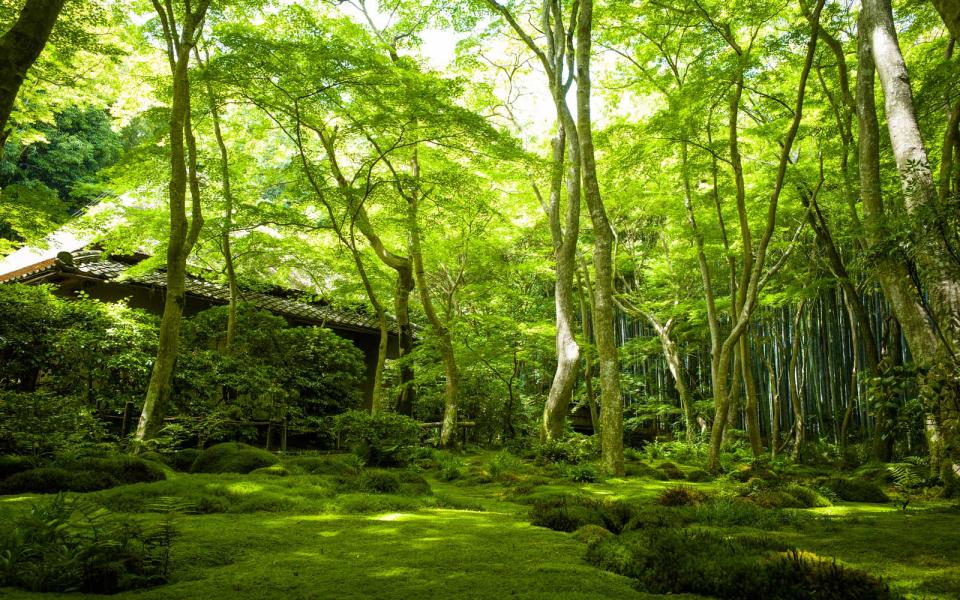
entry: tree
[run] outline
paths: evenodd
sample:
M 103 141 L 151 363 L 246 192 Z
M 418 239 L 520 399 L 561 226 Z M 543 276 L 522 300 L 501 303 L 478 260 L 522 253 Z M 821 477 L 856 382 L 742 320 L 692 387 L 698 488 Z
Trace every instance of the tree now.
M 0 149 L 2 149 L 9 134 L 7 123 L 13 108 L 15 99 L 28 71 L 40 55 L 65 4 L 65 0 L 27 0 L 16 22 L 0 38 L 0 82 Z
M 203 222 L 197 164 L 196 141 L 191 126 L 189 67 L 191 53 L 200 38 L 209 0 L 200 0 L 193 8 L 186 2 L 179 17 L 175 11 L 173 0 L 152 0 L 159 19 L 172 78 L 172 96 L 169 125 L 170 163 L 169 204 L 169 237 L 167 249 L 167 282 L 163 315 L 160 326 L 158 351 L 135 437 L 141 442 L 151 438 L 159 431 L 172 391 L 172 383 L 180 332 L 180 324 L 185 303 L 186 261 L 200 233 Z M 191 219 L 187 219 L 186 202 L 188 186 L 191 202 Z

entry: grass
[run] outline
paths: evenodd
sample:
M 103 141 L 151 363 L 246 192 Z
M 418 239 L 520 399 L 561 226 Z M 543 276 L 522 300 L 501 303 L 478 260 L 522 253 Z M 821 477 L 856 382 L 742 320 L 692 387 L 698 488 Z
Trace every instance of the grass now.
M 764 509 L 735 500 L 731 482 L 682 483 L 630 477 L 580 485 L 558 474 L 505 460 L 490 474 L 491 453 L 461 454 L 463 476 L 447 481 L 437 469 L 425 471 L 432 493 L 421 485 L 402 487 L 398 493 L 368 493 L 359 482 L 361 477 L 338 468 L 314 468 L 318 475 L 294 468 L 286 477 L 268 474 L 179 474 L 165 481 L 135 484 L 85 495 L 115 510 L 148 519 L 161 518 L 148 507 L 159 498 L 174 497 L 208 508 L 206 513 L 182 516 L 177 521 L 180 534 L 173 546 L 172 581 L 162 587 L 121 594 L 117 598 L 337 598 L 408 598 L 431 597 L 482 598 L 651 598 L 635 589 L 632 580 L 596 569 L 583 560 L 586 546 L 576 536 L 529 525 L 530 506 L 536 499 L 568 492 L 652 505 L 663 491 L 681 485 L 721 499 L 708 505 L 671 508 L 685 522 L 728 535 L 771 537 L 884 578 L 908 597 L 935 599 L 960 598 L 960 511 L 945 503 L 919 502 L 906 513 L 887 505 L 840 502 L 830 507 L 811 509 Z M 35 495 L 0 496 L 0 529 L 39 497 Z M 62 596 L 3 589 L 0 594 L 4 599 L 48 599 Z M 71 593 L 62 598 L 86 598 Z

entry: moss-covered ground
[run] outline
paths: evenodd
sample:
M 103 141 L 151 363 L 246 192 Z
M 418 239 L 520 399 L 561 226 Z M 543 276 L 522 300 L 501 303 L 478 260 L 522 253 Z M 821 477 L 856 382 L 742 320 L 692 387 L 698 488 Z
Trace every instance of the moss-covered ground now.
M 291 465 L 289 470 L 247 474 L 172 474 L 167 481 L 130 485 L 80 496 L 137 519 L 159 519 L 154 503 L 171 497 L 182 500 L 194 508 L 176 519 L 179 534 L 173 545 L 169 584 L 120 594 L 116 598 L 166 599 L 247 598 L 323 599 L 334 598 L 647 598 L 628 579 L 595 568 L 584 561 L 585 546 L 572 535 L 529 525 L 530 503 L 540 496 L 575 493 L 653 504 L 661 491 L 681 485 L 721 496 L 736 484 L 725 480 L 699 483 L 664 481 L 642 476 L 579 484 L 553 471 L 517 461 L 490 474 L 491 453 L 475 453 L 456 457 L 454 469 L 429 468 L 421 472 L 433 490 L 414 483 L 388 494 L 362 488 L 358 476 Z M 905 512 L 891 504 L 836 502 L 831 507 L 810 509 L 768 509 L 771 519 L 737 521 L 722 516 L 706 520 L 700 526 L 726 531 L 778 537 L 791 545 L 881 577 L 909 598 L 960 599 L 960 509 L 946 502 L 914 500 Z M 0 528 L 6 527 L 42 495 L 0 496 Z M 40 594 L 7 588 L 0 591 L 4 599 L 87 598 L 81 594 Z

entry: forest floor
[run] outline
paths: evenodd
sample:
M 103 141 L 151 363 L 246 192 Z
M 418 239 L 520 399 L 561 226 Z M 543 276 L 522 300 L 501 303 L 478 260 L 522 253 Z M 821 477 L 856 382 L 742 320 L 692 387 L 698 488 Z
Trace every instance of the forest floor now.
M 530 496 L 569 492 L 652 504 L 663 490 L 678 487 L 676 482 L 634 477 L 581 484 L 524 466 L 523 475 L 495 478 L 473 476 L 489 463 L 493 454 L 477 452 L 458 457 L 464 475 L 451 478 L 448 471 L 424 471 L 432 491 L 403 495 L 343 491 L 343 479 L 322 474 L 173 474 L 166 481 L 126 486 L 79 496 L 134 519 L 161 519 L 150 503 L 172 497 L 206 507 L 206 513 L 177 515 L 178 536 L 172 544 L 170 584 L 118 594 L 116 598 L 166 599 L 247 598 L 321 599 L 332 598 L 660 598 L 637 591 L 630 579 L 595 568 L 583 560 L 586 546 L 573 535 L 530 525 Z M 719 527 L 725 533 L 776 537 L 795 547 L 878 576 L 909 598 L 960 598 L 960 509 L 941 501 L 913 501 L 906 511 L 889 504 L 835 502 L 833 506 L 813 509 L 763 509 L 775 517 Z M 0 497 L 0 523 L 10 522 L 42 497 L 35 495 Z M 5 600 L 103 597 L 79 594 L 41 594 L 0 588 Z M 733 483 L 724 482 L 682 483 L 687 488 L 718 494 Z

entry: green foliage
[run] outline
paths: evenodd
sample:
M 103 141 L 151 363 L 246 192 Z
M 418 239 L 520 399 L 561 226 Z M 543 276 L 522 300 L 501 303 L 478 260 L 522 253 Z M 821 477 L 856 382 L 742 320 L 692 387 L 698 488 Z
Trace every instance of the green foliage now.
M 597 525 L 584 525 L 572 533 L 574 537 L 581 542 L 589 545 L 596 543 L 613 535 L 609 530 Z
M 543 464 L 549 463 L 558 464 L 579 464 L 585 461 L 594 460 L 599 457 L 599 445 L 596 436 L 589 436 L 571 432 L 561 438 L 542 442 L 536 446 L 537 461 Z
M 56 115 L 54 124 L 40 123 L 33 124 L 42 139 L 21 147 L 16 139 L 9 142 L 0 165 L 0 188 L 27 182 L 38 182 L 55 191 L 61 200 L 68 201 L 71 195 L 78 195 L 81 185 L 92 183 L 98 171 L 116 162 L 122 150 L 119 136 L 112 129 L 109 115 L 104 109 L 92 106 L 83 107 L 71 106 Z M 66 202 L 66 207 L 75 208 L 72 203 Z
M 0 585 L 19 587 L 37 592 L 59 592 L 78 591 L 107 594 L 165 583 L 169 576 L 169 556 L 171 544 L 176 534 L 170 517 L 153 526 L 142 525 L 128 518 L 115 515 L 88 502 L 60 494 L 45 503 L 33 505 L 29 513 L 16 520 L 0 540 Z
M 4 493 L 53 493 L 65 491 L 85 492 L 104 489 L 119 485 L 162 480 L 165 476 L 160 466 L 138 457 L 122 455 L 95 457 L 61 457 L 42 467 L 19 471 L 0 481 L 0 490 Z
M 399 491 L 401 483 L 398 474 L 390 471 L 379 469 L 367 469 L 361 473 L 358 481 L 360 490 L 371 493 L 384 493 L 393 494 Z
M 678 506 L 698 506 L 703 504 L 708 501 L 708 496 L 704 492 L 688 487 L 681 486 L 663 489 L 657 496 L 657 501 L 660 505 L 669 507 Z
M 406 464 L 410 459 L 413 448 L 419 443 L 420 425 L 411 418 L 394 413 L 383 412 L 374 414 L 364 411 L 352 410 L 337 416 L 335 420 L 335 431 L 342 444 L 362 458 L 366 464 L 374 466 L 389 466 Z
M 864 572 L 840 566 L 834 562 L 794 551 L 778 554 L 769 553 L 783 550 L 782 546 L 769 538 L 729 538 L 709 531 L 659 528 L 635 530 L 599 541 L 588 548 L 587 560 L 596 566 L 636 579 L 643 590 L 658 594 L 691 593 L 721 598 L 793 600 L 811 597 L 845 599 L 875 598 L 894 598 L 886 584 Z
M 833 491 L 839 499 L 848 501 L 859 502 L 884 503 L 889 502 L 889 498 L 879 485 L 873 482 L 852 478 L 835 477 L 825 481 L 823 485 Z
M 565 472 L 567 477 L 578 483 L 592 483 L 601 480 L 601 473 L 594 464 L 584 463 L 569 466 Z
M 687 478 L 682 471 L 674 464 L 670 462 L 664 462 L 659 465 L 659 470 L 663 472 L 667 479 L 674 480 L 682 480 Z
M 106 437 L 103 423 L 95 417 L 92 410 L 75 397 L 59 395 L 47 392 L 21 392 L 0 390 L 0 452 L 7 452 L 38 457 L 47 456 L 67 448 L 78 448 L 98 442 Z
M 195 473 L 248 473 L 252 470 L 273 465 L 279 461 L 278 457 L 272 453 L 246 444 L 229 442 L 215 445 L 201 452 L 193 464 L 191 471 Z
M 531 524 L 565 532 L 572 532 L 586 525 L 597 525 L 618 534 L 637 513 L 636 507 L 625 502 L 607 499 L 598 499 L 583 495 L 553 494 L 533 500 L 530 512 Z

